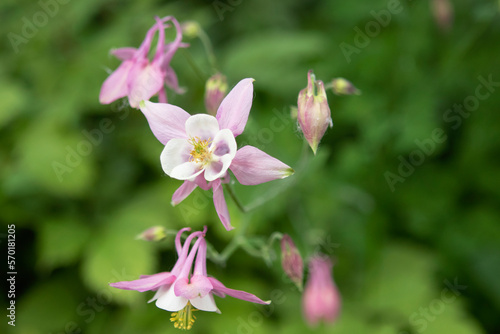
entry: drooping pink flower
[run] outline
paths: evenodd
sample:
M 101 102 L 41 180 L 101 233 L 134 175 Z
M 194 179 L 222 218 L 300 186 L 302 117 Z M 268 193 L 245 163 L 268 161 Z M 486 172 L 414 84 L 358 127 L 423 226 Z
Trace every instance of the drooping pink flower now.
M 252 146 L 245 146 L 238 151 L 235 138 L 242 133 L 247 122 L 253 96 L 253 79 L 248 78 L 240 81 L 229 93 L 220 104 L 216 117 L 204 114 L 199 114 L 191 116 L 184 110 L 174 105 L 143 101 L 139 107 L 146 117 L 153 133 L 156 137 L 165 147 L 160 157 L 162 167 L 165 173 L 175 179 L 184 180 L 183 184 L 177 189 L 172 198 L 172 204 L 176 205 L 186 198 L 197 186 L 205 190 L 212 189 L 214 205 L 221 221 L 227 230 L 232 229 L 226 203 L 224 197 L 222 183 L 228 180 L 228 169 L 230 169 L 238 181 L 244 185 L 254 185 L 286 177 L 293 174 L 293 169 L 275 158 Z
M 167 102 L 164 84 L 179 93 L 183 91 L 179 87 L 176 75 L 170 65 L 170 61 L 177 50 L 177 48 L 187 46 L 181 42 L 182 38 L 182 34 L 180 26 L 176 19 L 170 16 L 164 18 L 160 19 L 156 17 L 156 24 L 148 31 L 144 40 L 138 49 L 128 47 L 112 50 L 111 53 L 122 61 L 121 65 L 105 80 L 101 88 L 99 99 L 101 104 L 108 104 L 120 98 L 127 96 L 131 106 L 137 109 L 140 101 L 149 99 L 158 93 L 160 102 Z M 164 30 L 169 26 L 165 24 L 168 20 L 172 22 L 176 29 L 177 34 L 173 42 L 165 45 L 165 35 Z M 156 51 L 151 62 L 148 57 L 151 47 L 151 43 L 157 30 L 159 34 Z
M 332 323 L 336 319 L 339 313 L 341 304 L 340 296 L 331 274 L 332 268 L 332 263 L 327 257 L 317 256 L 310 259 L 309 268 L 309 278 L 304 291 L 303 296 L 302 303 L 304 315 L 309 325 L 314 326 L 321 320 Z
M 125 281 L 109 284 L 113 287 L 129 290 L 136 290 L 141 292 L 155 290 L 156 294 L 149 302 L 155 301 L 156 306 L 167 311 L 173 312 L 171 319 L 177 329 L 190 329 L 194 322 L 193 312 L 197 310 L 220 313 L 214 301 L 213 294 L 224 298 L 226 294 L 239 299 L 256 303 L 268 305 L 271 301 L 264 301 L 252 294 L 242 291 L 229 289 L 216 279 L 207 275 L 206 266 L 206 257 L 207 245 L 204 237 L 207 228 L 202 232 L 195 232 L 188 236 L 183 246 L 180 239 L 181 234 L 190 228 L 183 229 L 178 232 L 175 243 L 179 258 L 171 272 L 166 272 L 148 276 L 141 276 L 139 280 Z M 194 238 L 198 238 L 194 245 L 189 250 L 191 242 Z M 196 262 L 192 272 L 192 266 L 196 254 Z
M 331 112 L 329 107 L 323 82 L 315 79 L 311 69 L 308 73 L 308 86 L 299 92 L 297 117 L 301 129 L 312 150 L 315 155 L 319 144 L 328 127 L 332 127 L 333 125 L 331 117 Z

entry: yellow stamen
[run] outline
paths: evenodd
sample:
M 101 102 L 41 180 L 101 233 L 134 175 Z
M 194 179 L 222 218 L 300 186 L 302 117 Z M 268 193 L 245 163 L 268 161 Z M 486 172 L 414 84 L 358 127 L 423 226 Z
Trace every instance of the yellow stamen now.
M 190 330 L 192 327 L 194 323 L 196 318 L 193 314 L 193 312 L 198 311 L 198 310 L 193 307 L 189 301 L 188 301 L 187 305 L 181 310 L 172 314 L 170 320 L 172 322 L 174 322 L 174 327 L 178 329 L 185 330 Z
M 211 160 L 212 152 L 208 147 L 211 143 L 211 137 L 206 140 L 202 140 L 198 137 L 194 138 L 190 138 L 189 141 L 193 146 L 192 152 L 191 150 L 190 155 L 189 161 L 192 162 L 206 164 Z

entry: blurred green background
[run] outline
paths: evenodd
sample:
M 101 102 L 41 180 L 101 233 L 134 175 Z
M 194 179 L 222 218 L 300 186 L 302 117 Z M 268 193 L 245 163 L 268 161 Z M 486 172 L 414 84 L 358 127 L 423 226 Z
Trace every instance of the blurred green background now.
M 146 302 L 153 294 L 112 289 L 106 284 L 170 269 L 176 260 L 172 237 L 155 245 L 133 238 L 149 226 L 162 225 L 170 229 L 209 226 L 207 238 L 220 252 L 248 221 L 247 236 L 267 238 L 274 230 L 290 234 L 306 257 L 321 251 L 336 260 L 335 279 L 344 300 L 341 315 L 335 324 L 316 328 L 317 332 L 386 334 L 447 333 L 461 334 L 500 333 L 500 140 L 500 63 L 499 1 L 485 0 L 453 0 L 453 23 L 447 29 L 436 21 L 431 0 L 309 1 L 222 0 L 218 1 L 1 1 L 0 111 L 1 245 L 6 255 L 7 224 L 16 224 L 16 327 L 7 326 L 5 314 L 0 326 L 10 333 L 175 333 L 167 313 Z M 142 114 L 119 101 L 107 106 L 98 104 L 100 85 L 120 61 L 108 55 L 111 48 L 139 45 L 156 16 L 173 15 L 182 22 L 195 19 L 212 39 L 220 71 L 228 76 L 230 88 L 244 77 L 255 77 L 255 96 L 248 126 L 237 142 L 254 145 L 297 169 L 289 179 L 251 187 L 236 186 L 236 191 L 246 205 L 270 194 L 276 196 L 243 216 L 226 195 L 235 230 L 226 233 L 205 193 L 199 189 L 176 208 L 170 206 L 171 195 L 182 182 L 165 177 L 158 160 L 163 146 L 154 138 Z M 278 244 L 274 244 L 275 260 L 273 267 L 239 249 L 229 260 L 225 268 L 209 263 L 209 272 L 230 287 L 248 291 L 275 302 L 266 308 L 230 298 L 216 300 L 223 315 L 200 312 L 192 333 L 311 333 L 301 314 L 301 293 L 281 275 Z M 303 146 L 296 122 L 287 117 L 299 91 L 306 86 L 306 73 L 310 68 L 324 82 L 340 76 L 350 79 L 364 94 L 357 96 L 336 96 L 328 92 L 334 127 L 328 130 L 315 157 Z M 192 113 L 204 112 L 203 99 L 204 82 L 212 74 L 200 39 L 185 39 L 192 46 L 175 54 L 172 64 L 186 93 L 178 96 L 169 91 L 169 101 Z M 2 309 L 6 315 L 7 289 L 2 290 Z M 481 78 L 495 82 L 486 87 Z M 90 145 L 86 133 L 95 136 Z

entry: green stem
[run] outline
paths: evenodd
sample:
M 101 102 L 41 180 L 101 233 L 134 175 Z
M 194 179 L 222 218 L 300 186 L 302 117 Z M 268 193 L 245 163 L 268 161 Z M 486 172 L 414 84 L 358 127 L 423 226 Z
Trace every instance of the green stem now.
M 204 47 L 207 54 L 208 59 L 213 71 L 217 71 L 217 67 L 215 54 L 210 40 L 208 36 L 205 32 L 201 27 L 199 27 L 198 34 L 199 37 Z
M 188 63 L 200 80 L 204 81 L 206 80 L 206 76 L 194 61 L 188 50 L 183 49 L 180 51 L 182 51 Z
M 231 185 L 229 184 L 225 184 L 225 187 L 230 196 L 235 203 L 238 208 L 242 213 L 246 213 L 248 211 L 238 198 L 235 193 Z

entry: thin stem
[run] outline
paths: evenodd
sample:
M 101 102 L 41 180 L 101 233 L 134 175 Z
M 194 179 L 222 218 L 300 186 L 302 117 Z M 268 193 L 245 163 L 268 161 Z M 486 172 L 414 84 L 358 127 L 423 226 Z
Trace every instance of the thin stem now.
M 225 184 L 226 189 L 232 199 L 235 203 L 238 208 L 242 213 L 246 213 L 248 211 L 241 202 L 236 195 L 231 185 L 229 184 Z
M 198 35 L 204 47 L 207 54 L 208 59 L 213 71 L 217 71 L 217 67 L 215 54 L 210 40 L 208 36 L 205 32 L 200 26 L 198 30 Z
M 193 70 L 200 79 L 200 80 L 204 81 L 206 77 L 206 76 L 203 72 L 194 61 L 189 51 L 183 49 L 182 48 L 181 53 L 182 51 L 188 63 Z

